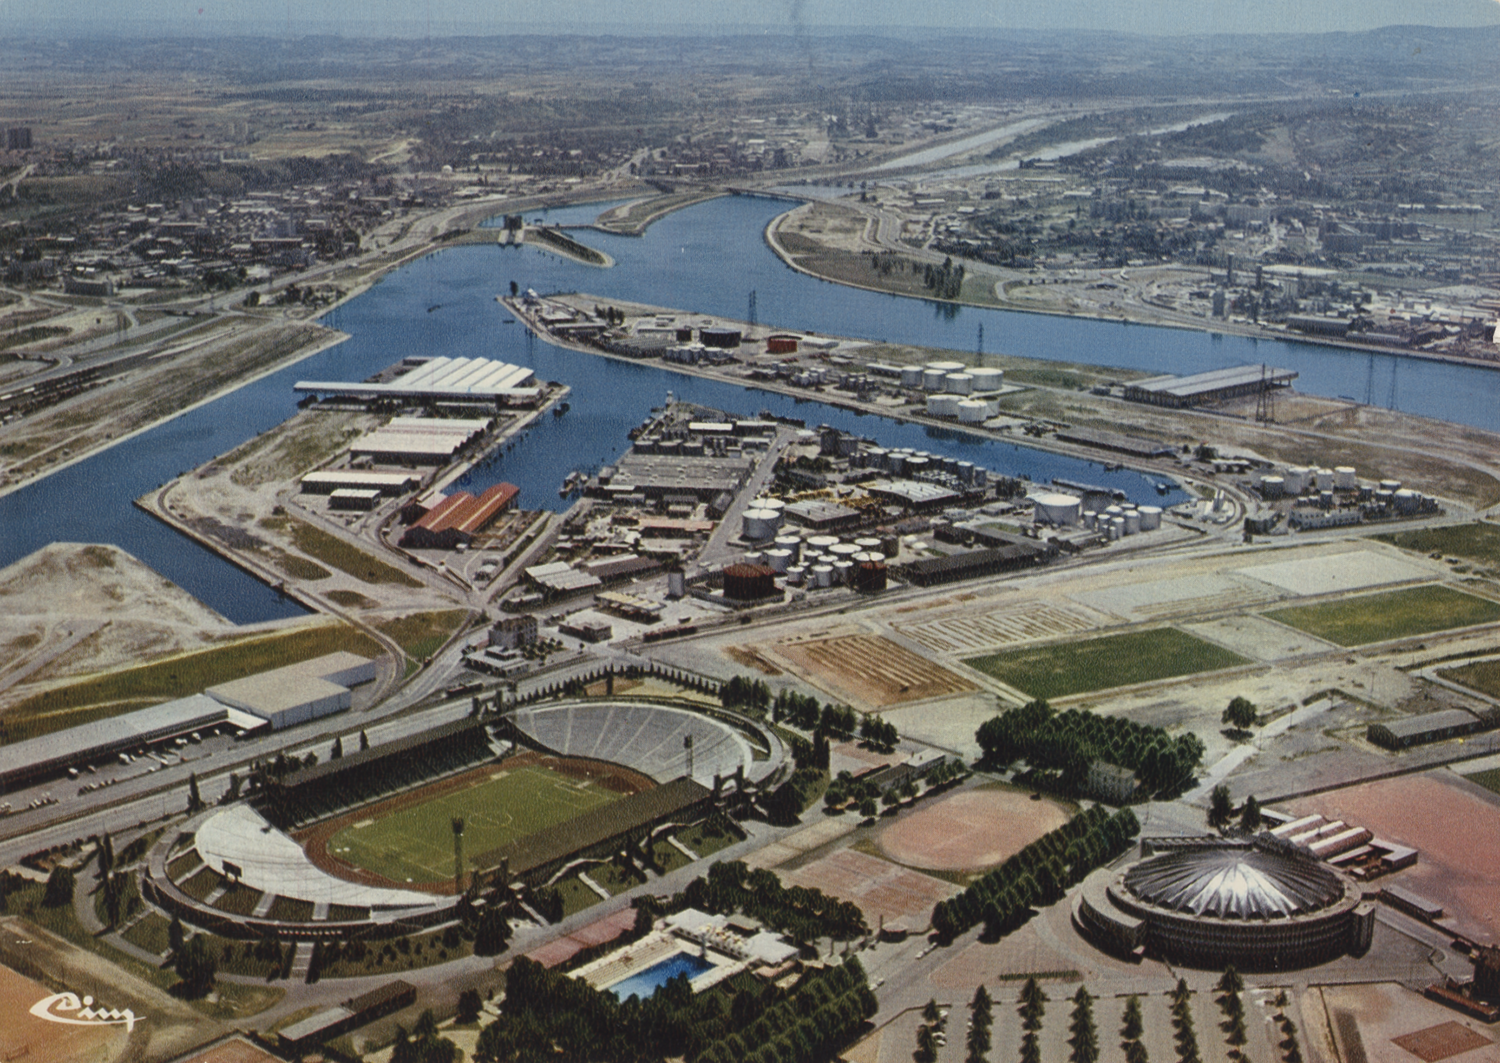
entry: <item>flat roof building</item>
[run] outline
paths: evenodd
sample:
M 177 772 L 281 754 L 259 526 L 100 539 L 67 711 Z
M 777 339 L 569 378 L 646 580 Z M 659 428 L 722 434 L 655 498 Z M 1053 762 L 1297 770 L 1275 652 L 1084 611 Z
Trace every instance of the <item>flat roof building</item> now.
M 1299 374 L 1295 371 L 1260 364 L 1235 367 L 1186 376 L 1160 376 L 1130 383 L 1124 387 L 1124 397 L 1129 400 L 1172 408 L 1180 408 L 1213 403 L 1279 388 L 1288 388 Z
M 206 692 L 215 701 L 266 720 L 274 731 L 349 709 L 353 701 L 349 687 L 375 679 L 375 662 L 343 651 L 210 687 Z

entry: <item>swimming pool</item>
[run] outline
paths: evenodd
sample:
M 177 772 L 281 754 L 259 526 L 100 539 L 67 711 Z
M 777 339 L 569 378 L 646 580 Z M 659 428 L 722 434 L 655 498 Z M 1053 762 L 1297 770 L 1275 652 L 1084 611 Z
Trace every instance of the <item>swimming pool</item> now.
M 680 974 L 686 975 L 690 980 L 700 974 L 711 969 L 714 965 L 709 961 L 689 953 L 679 952 L 609 987 L 608 991 L 621 1000 L 627 1000 L 632 994 L 646 1000 L 670 979 Z

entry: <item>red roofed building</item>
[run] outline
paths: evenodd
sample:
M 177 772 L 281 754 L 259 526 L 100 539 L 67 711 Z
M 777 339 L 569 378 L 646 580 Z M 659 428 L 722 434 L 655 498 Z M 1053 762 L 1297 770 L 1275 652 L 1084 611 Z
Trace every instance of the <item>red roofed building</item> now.
M 420 549 L 452 549 L 469 543 L 475 534 L 481 531 L 514 502 L 520 491 L 514 484 L 502 483 L 490 488 L 477 498 L 468 492 L 459 492 L 441 501 L 410 527 L 402 536 L 400 545 Z

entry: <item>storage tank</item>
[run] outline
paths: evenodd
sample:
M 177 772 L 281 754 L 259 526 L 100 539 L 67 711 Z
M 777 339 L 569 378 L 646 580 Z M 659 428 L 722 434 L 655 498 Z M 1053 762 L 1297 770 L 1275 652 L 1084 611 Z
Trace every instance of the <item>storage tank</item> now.
M 851 581 L 851 576 L 854 566 L 852 560 L 837 560 L 833 564 L 833 583 L 841 585 L 848 585 Z
M 945 417 L 956 417 L 958 412 L 959 396 L 951 394 L 935 394 L 928 397 L 927 402 L 927 412 L 928 416 Z
M 819 552 L 828 550 L 839 542 L 838 537 L 830 535 L 817 535 L 810 537 L 807 541 L 808 547 Z
M 785 573 L 792 563 L 792 554 L 790 550 L 776 548 L 766 551 L 765 557 L 766 565 L 779 574 Z
M 989 404 L 981 400 L 973 399 L 965 399 L 957 402 L 957 416 L 960 423 L 981 423 L 989 417 Z
M 1139 508 L 1140 520 L 1140 531 L 1148 531 L 1160 529 L 1162 511 L 1161 507 L 1146 505 Z
M 896 476 L 904 475 L 907 455 L 899 452 L 894 451 L 889 454 L 888 465 L 888 471 Z
M 1420 506 L 1421 495 L 1414 490 L 1402 488 L 1393 493 L 1393 503 L 1397 512 L 1403 514 L 1413 514 L 1417 512 Z
M 1107 519 L 1112 519 L 1123 515 L 1123 508 L 1118 505 L 1109 505 L 1103 512 L 1103 516 Z
M 909 477 L 914 477 L 933 470 L 931 459 L 918 456 L 912 456 L 906 460 L 905 475 Z
M 881 539 L 874 537 L 861 537 L 853 540 L 854 545 L 862 551 L 877 551 L 881 550 L 882 543 Z
M 745 564 L 760 566 L 764 564 L 765 556 L 764 551 L 749 551 L 744 554 L 742 559 Z
M 887 469 L 889 458 L 888 451 L 883 448 L 873 447 L 866 452 L 865 461 L 866 467 L 882 470 Z
M 1073 526 L 1077 524 L 1081 513 L 1081 499 L 1070 495 L 1049 493 L 1037 496 L 1034 500 L 1034 519 L 1036 523 L 1045 523 L 1057 526 Z
M 825 588 L 831 586 L 833 577 L 833 569 L 831 565 L 825 564 L 813 565 L 810 571 L 812 580 L 818 588 Z
M 685 596 L 685 573 L 679 569 L 674 569 L 668 572 L 668 596 L 675 599 L 679 599 Z
M 947 374 L 944 370 L 928 368 L 923 371 L 923 378 L 922 385 L 925 390 L 935 392 L 941 391 Z
M 923 369 L 918 366 L 904 366 L 901 370 L 900 380 L 903 387 L 913 388 L 923 386 Z
M 1380 481 L 1380 489 L 1393 494 L 1402 488 L 1401 480 L 1388 479 Z
M 747 509 L 742 516 L 742 534 L 745 539 L 756 542 L 773 539 L 779 520 L 779 512 L 767 509 Z
M 973 380 L 973 390 L 977 393 L 986 393 L 1000 390 L 1003 386 L 1003 371 L 999 369 L 980 367 L 968 371 Z
M 1373 496 L 1376 505 L 1384 509 L 1388 509 L 1392 506 L 1394 492 L 1386 490 L 1382 488 L 1375 491 Z
M 958 461 L 956 467 L 956 474 L 961 482 L 965 484 L 972 484 L 974 477 L 974 466 L 972 462 L 964 461 Z
M 803 540 L 798 535 L 778 535 L 775 539 L 774 546 L 778 549 L 783 549 L 789 551 L 794 563 L 799 559 Z
M 880 542 L 880 552 L 889 559 L 898 556 L 900 545 L 900 540 L 898 536 L 893 534 L 882 535 Z
M 1338 490 L 1358 490 L 1357 472 L 1355 467 L 1342 466 L 1334 468 L 1334 487 Z
M 864 593 L 877 593 L 886 589 L 887 573 L 883 559 L 856 562 L 852 575 L 855 590 Z
M 727 567 L 724 571 L 724 594 L 727 599 L 745 601 L 767 597 L 775 593 L 774 579 L 775 573 L 770 567 L 751 564 L 739 564 Z
M 950 360 L 944 361 L 934 361 L 926 363 L 925 369 L 929 370 L 940 371 L 946 374 L 962 372 L 966 371 L 966 365 L 962 362 Z
M 1132 535 L 1137 534 L 1142 530 L 1141 525 L 1141 516 L 1139 512 L 1134 510 L 1130 510 L 1125 513 L 1122 518 L 1123 522 L 1123 532 L 1127 535 Z
M 1114 517 L 1109 522 L 1107 532 L 1110 540 L 1118 540 L 1123 536 L 1124 521 L 1122 517 Z
M 1096 527 L 1098 515 L 1096 511 L 1090 510 L 1082 512 L 1081 519 L 1082 527 L 1089 530 L 1093 530 Z
M 848 559 L 860 551 L 860 547 L 852 543 L 838 543 L 831 547 L 828 553 L 837 559 Z
M 785 507 L 785 503 L 783 499 L 768 497 L 762 497 L 754 500 L 751 504 L 750 508 L 775 511 L 779 514 Z
M 1334 486 L 1334 473 L 1332 469 L 1326 468 L 1319 468 L 1315 471 L 1314 478 L 1316 487 L 1319 492 L 1327 490 L 1332 490 Z
M 1308 485 L 1309 469 L 1305 467 L 1289 467 L 1284 476 L 1284 490 L 1287 495 L 1294 496 L 1301 495 Z
M 1263 497 L 1268 499 L 1282 497 L 1286 489 L 1284 477 L 1268 475 L 1261 478 L 1261 492 Z
M 787 569 L 786 576 L 786 580 L 789 584 L 800 585 L 806 580 L 806 569 L 800 565 L 792 565 Z
M 967 395 L 973 392 L 973 378 L 969 373 L 957 372 L 946 374 L 944 384 L 944 390 L 950 393 L 962 395 Z
M 1334 493 L 1332 489 L 1319 491 L 1319 503 L 1322 508 L 1329 509 L 1333 508 L 1334 502 Z

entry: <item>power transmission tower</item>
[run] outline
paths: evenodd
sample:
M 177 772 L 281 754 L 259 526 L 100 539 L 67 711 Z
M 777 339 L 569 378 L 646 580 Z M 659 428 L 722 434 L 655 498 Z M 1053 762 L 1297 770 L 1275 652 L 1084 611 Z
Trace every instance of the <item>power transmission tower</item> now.
M 984 328 L 982 322 L 978 326 L 977 332 L 976 353 L 977 356 L 982 356 L 984 352 Z
M 1269 374 L 1269 368 L 1264 362 L 1261 366 L 1261 385 L 1257 400 L 1256 421 L 1260 423 L 1275 423 L 1273 386 Z
M 757 325 L 757 297 L 756 290 L 753 289 L 749 291 L 748 300 L 747 321 L 749 326 L 753 327 Z
M 1373 400 L 1373 380 L 1375 369 L 1375 362 L 1374 353 L 1370 352 L 1368 362 L 1365 405 L 1370 406 Z
M 1398 374 L 1400 359 L 1392 357 L 1392 372 L 1387 403 L 1387 409 L 1394 410 L 1396 403 L 1398 390 L 1397 386 L 1398 382 Z

